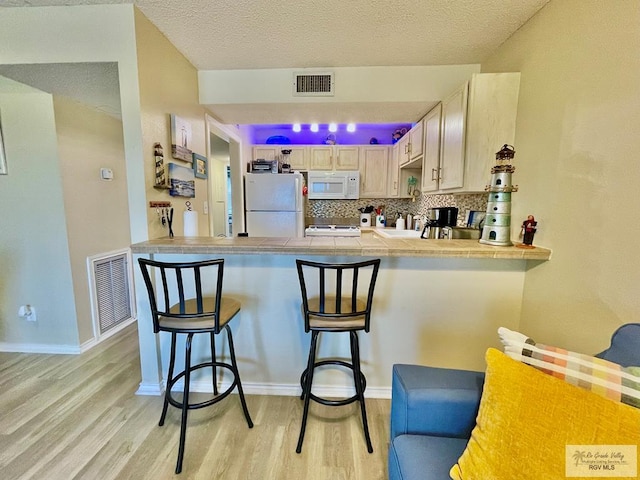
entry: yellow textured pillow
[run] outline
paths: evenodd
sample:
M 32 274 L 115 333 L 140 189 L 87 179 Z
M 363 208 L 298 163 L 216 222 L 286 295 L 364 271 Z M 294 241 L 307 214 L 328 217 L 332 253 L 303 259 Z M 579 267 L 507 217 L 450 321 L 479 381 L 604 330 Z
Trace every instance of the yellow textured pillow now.
M 534 368 L 512 359 L 496 349 L 489 349 L 486 354 L 487 368 L 485 382 L 477 420 L 467 447 L 450 473 L 453 480 L 566 480 L 567 445 L 638 445 L 640 441 L 640 410 L 602 397 L 541 372 Z

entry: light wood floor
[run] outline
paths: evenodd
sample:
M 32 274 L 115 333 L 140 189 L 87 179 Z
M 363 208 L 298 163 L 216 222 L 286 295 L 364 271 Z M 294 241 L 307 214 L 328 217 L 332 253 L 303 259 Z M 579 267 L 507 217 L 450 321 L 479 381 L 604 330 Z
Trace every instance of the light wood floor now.
M 190 412 L 183 471 L 178 477 L 174 474 L 179 433 L 179 411 L 171 406 L 164 427 L 157 427 L 162 403 L 161 397 L 135 396 L 140 379 L 136 324 L 83 354 L 74 356 L 0 353 L 0 476 L 3 480 L 24 479 L 62 480 L 157 479 L 174 478 L 188 479 L 307 480 L 374 480 L 387 478 L 386 458 L 388 445 L 390 400 L 367 399 L 367 409 L 374 454 L 367 454 L 357 403 L 342 407 L 328 407 L 312 403 L 302 454 L 295 454 L 303 404 L 298 397 L 247 396 L 247 403 L 255 425 L 252 430 L 247 428 L 237 394 L 214 406 Z

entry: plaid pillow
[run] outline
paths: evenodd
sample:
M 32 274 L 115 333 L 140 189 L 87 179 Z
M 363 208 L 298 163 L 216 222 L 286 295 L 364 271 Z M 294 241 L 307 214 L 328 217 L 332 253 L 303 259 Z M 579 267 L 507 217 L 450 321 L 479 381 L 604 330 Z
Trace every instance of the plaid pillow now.
M 505 354 L 514 359 L 535 367 L 543 372 L 563 380 L 566 382 L 593 392 L 612 400 L 640 408 L 640 366 L 623 367 L 615 363 L 602 359 L 538 343 L 523 334 L 500 327 L 498 333 L 503 344 Z

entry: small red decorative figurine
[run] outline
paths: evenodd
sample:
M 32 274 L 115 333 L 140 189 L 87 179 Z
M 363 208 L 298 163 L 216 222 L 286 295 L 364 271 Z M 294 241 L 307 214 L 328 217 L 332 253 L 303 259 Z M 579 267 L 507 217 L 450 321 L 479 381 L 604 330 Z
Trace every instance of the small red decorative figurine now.
M 535 233 L 537 229 L 537 223 L 533 215 L 528 215 L 527 219 L 523 222 L 522 226 L 521 235 L 523 238 L 523 243 L 518 247 L 525 248 L 536 248 L 532 244 Z

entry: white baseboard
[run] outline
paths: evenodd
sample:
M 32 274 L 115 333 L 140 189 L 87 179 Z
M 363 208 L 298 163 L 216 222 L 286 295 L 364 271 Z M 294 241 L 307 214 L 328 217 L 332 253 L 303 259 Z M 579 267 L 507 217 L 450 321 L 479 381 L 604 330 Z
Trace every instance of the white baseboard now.
M 76 345 L 60 345 L 38 344 L 19 344 L 0 342 L 0 352 L 21 353 L 50 354 L 72 354 L 76 355 L 81 353 L 81 347 Z
M 163 395 L 164 391 L 164 383 L 147 383 L 149 384 L 140 383 L 138 389 L 135 393 L 136 395 L 145 396 L 159 396 Z
M 104 334 L 97 338 L 92 338 L 78 346 L 76 345 L 60 345 L 38 344 L 17 344 L 4 342 L 0 342 L 0 352 L 15 353 L 57 354 L 70 354 L 77 355 L 85 352 L 96 346 L 101 342 L 116 334 L 136 321 L 136 318 L 131 318 Z
M 242 384 L 244 393 L 248 395 L 301 396 L 301 388 L 299 384 L 271 384 L 249 383 L 243 382 Z M 319 396 L 329 398 L 344 398 L 352 396 L 355 393 L 353 387 L 349 387 L 328 385 L 313 385 L 313 393 Z M 391 387 L 371 387 L 368 386 L 365 392 L 366 398 L 391 399 Z M 195 392 L 208 393 L 212 393 L 212 384 L 208 381 L 192 381 L 190 391 Z M 223 382 L 219 387 L 223 392 L 229 386 L 229 382 Z M 182 388 L 181 383 L 177 382 L 175 389 Z M 235 389 L 233 393 L 238 393 Z
M 124 321 L 101 335 L 97 335 L 93 338 L 81 344 L 81 351 L 84 352 L 115 335 L 130 325 L 136 322 L 137 318 L 133 317 L 125 321 Z

